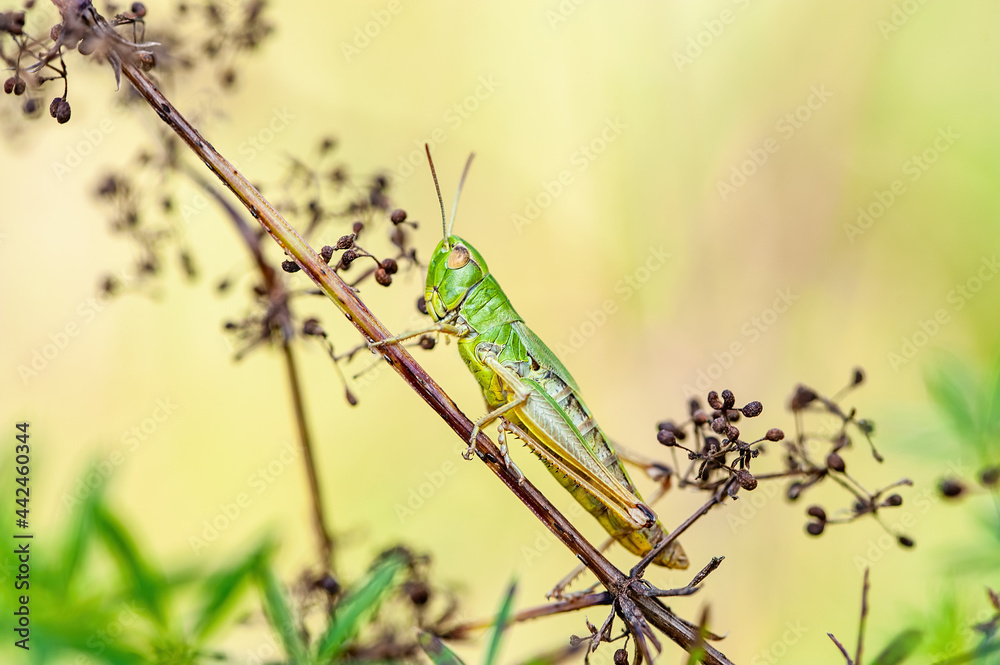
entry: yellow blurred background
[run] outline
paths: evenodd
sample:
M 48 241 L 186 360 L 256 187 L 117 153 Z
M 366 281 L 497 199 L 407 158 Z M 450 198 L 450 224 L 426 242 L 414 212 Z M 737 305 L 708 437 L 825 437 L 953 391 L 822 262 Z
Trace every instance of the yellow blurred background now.
M 995 362 L 1000 308 L 998 197 L 1000 6 L 985 0 L 955 3 L 906 0 L 832 4 L 746 0 L 629 5 L 580 1 L 410 4 L 379 0 L 353 3 L 280 2 L 268 10 L 277 32 L 239 70 L 239 88 L 203 133 L 255 182 L 275 181 L 293 155 L 309 152 L 324 134 L 338 137 L 340 155 L 357 173 L 394 172 L 392 200 L 422 222 L 415 243 L 425 257 L 440 238 L 434 189 L 420 151 L 429 140 L 449 204 L 468 152 L 477 153 L 454 229 L 481 251 L 518 311 L 569 367 L 608 434 L 642 453 L 659 456 L 654 423 L 686 413 L 686 388 L 732 388 L 739 402 L 764 401 L 760 426 L 793 427 L 784 405 L 797 381 L 831 394 L 846 383 L 855 364 L 866 368 L 870 381 L 847 401 L 875 422 L 885 465 L 876 465 L 861 447 L 847 461 L 870 488 L 907 476 L 917 482 L 889 523 L 911 514 L 916 549 L 879 548 L 880 527 L 868 519 L 810 539 L 803 531 L 806 505 L 845 506 L 846 496 L 828 489 L 790 506 L 773 487 L 710 514 L 682 539 L 696 569 L 718 554 L 727 559 L 699 594 L 670 604 L 693 621 L 707 605 L 723 651 L 737 663 L 838 663 L 828 630 L 853 644 L 864 559 L 871 559 L 875 646 L 949 591 L 980 602 L 984 580 L 951 575 L 955 549 L 976 536 L 972 513 L 940 505 L 930 490 L 951 465 L 975 465 L 950 439 L 923 388 L 922 369 L 944 348 L 985 371 Z M 112 109 L 113 76 L 70 56 L 72 121 L 61 127 L 46 118 L 0 146 L 0 377 L 0 423 L 30 420 L 36 452 L 33 505 L 40 541 L 73 518 L 65 503 L 86 464 L 119 451 L 109 494 L 158 561 L 225 561 L 269 530 L 281 536 L 281 567 L 291 576 L 314 560 L 305 479 L 299 461 L 279 462 L 294 433 L 281 358 L 271 349 L 235 365 L 221 322 L 246 310 L 243 297 L 219 298 L 213 280 L 247 260 L 231 225 L 211 208 L 194 216 L 184 231 L 203 273 L 199 282 L 163 279 L 152 296 L 127 296 L 93 306 L 102 275 L 130 266 L 135 248 L 106 232 L 106 215 L 91 195 L 100 176 L 150 139 L 158 118 L 146 108 L 122 115 Z M 576 562 L 481 464 L 459 459 L 454 435 L 390 370 L 378 369 L 356 388 L 361 403 L 349 408 L 328 359 L 318 347 L 301 352 L 309 418 L 317 433 L 319 470 L 343 568 L 352 578 L 379 549 L 400 542 L 432 554 L 436 579 L 458 589 L 467 619 L 491 615 L 511 577 L 519 579 L 518 608 L 542 603 L 544 592 Z M 515 662 L 586 632 L 581 614 L 519 625 L 508 639 L 503 662 Z M 413 272 L 386 290 L 367 285 L 361 295 L 392 331 L 414 326 L 423 277 Z M 450 344 L 416 356 L 472 417 L 484 410 L 476 387 Z M 205 549 L 191 544 L 222 506 L 250 487 L 253 503 Z M 330 304 L 300 301 L 298 312 L 321 316 L 340 349 L 360 341 Z M 673 492 L 657 508 L 668 528 L 688 515 L 703 497 Z M 518 464 L 562 508 L 573 501 L 520 449 Z M 54 167 L 95 130 L 103 137 L 79 166 L 64 174 Z M 70 324 L 77 330 L 35 376 L 22 370 Z M 171 82 L 182 113 L 211 80 Z M 288 121 L 260 151 L 241 150 L 279 115 Z M 411 514 L 401 510 L 426 481 L 445 479 Z M 656 570 L 649 576 L 660 586 L 683 586 L 691 573 Z M 165 411 L 170 413 L 136 441 L 128 433 Z M 585 533 L 601 540 L 600 528 L 586 515 L 575 520 Z M 669 644 L 662 662 L 683 662 L 679 649 Z M 626 567 L 633 559 L 617 550 L 612 559 Z M 459 650 L 478 663 L 478 645 Z M 261 468 L 273 467 L 259 495 Z M 150 24 L 162 10 L 150 2 Z

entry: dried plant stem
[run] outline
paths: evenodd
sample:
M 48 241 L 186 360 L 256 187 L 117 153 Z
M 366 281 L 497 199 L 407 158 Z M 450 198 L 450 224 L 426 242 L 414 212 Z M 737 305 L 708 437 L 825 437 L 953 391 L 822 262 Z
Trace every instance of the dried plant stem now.
M 286 367 L 298 431 L 300 447 L 304 458 L 306 473 L 309 482 L 314 530 L 318 538 L 323 570 L 328 572 L 335 569 L 333 558 L 333 540 L 328 529 L 314 456 L 312 439 L 305 413 L 300 381 L 295 356 L 288 339 L 281 346 Z
M 143 73 L 124 48 L 117 46 L 107 54 L 110 62 L 133 86 L 137 92 L 240 201 L 265 230 L 338 307 L 368 341 L 385 341 L 392 336 L 361 300 L 233 165 L 214 149 Z M 574 526 L 529 482 L 522 479 L 505 465 L 498 450 L 485 434 L 480 432 L 476 441 L 476 451 L 481 460 L 540 521 L 595 574 L 598 579 L 616 598 L 615 605 L 634 635 L 641 637 L 642 631 L 636 628 L 636 622 L 645 619 L 688 652 L 700 644 L 699 629 L 676 616 L 657 599 L 639 593 L 635 585 L 576 530 Z M 410 387 L 466 442 L 471 437 L 473 425 L 442 389 L 400 344 L 389 344 L 379 347 L 383 357 Z M 82 20 L 110 43 L 115 44 L 111 28 L 89 3 L 81 7 L 54 2 L 64 12 L 78 11 L 82 13 L 63 17 L 65 21 L 75 23 Z M 709 665 L 732 665 L 729 659 L 709 645 L 699 645 L 704 652 L 703 662 Z M 637 647 L 649 654 L 645 641 L 638 639 Z
M 333 556 L 333 539 L 329 527 L 320 489 L 318 473 L 314 459 L 312 437 L 306 416 L 301 384 L 293 349 L 290 344 L 292 338 L 291 319 L 287 306 L 288 300 L 284 287 L 275 270 L 265 258 L 256 233 L 239 212 L 207 181 L 198 174 L 188 170 L 189 177 L 219 203 L 233 222 L 260 272 L 264 287 L 273 301 L 281 305 L 275 317 L 277 325 L 282 329 L 282 355 L 286 369 L 297 428 L 299 444 L 302 451 L 307 479 L 309 484 L 313 527 L 316 534 L 320 566 L 323 571 L 332 573 L 336 568 Z

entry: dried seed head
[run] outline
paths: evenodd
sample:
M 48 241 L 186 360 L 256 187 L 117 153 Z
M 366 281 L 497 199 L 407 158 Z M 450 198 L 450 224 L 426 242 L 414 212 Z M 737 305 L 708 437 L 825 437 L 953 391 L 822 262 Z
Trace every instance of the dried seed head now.
M 146 8 L 144 4 L 140 2 L 134 2 L 131 6 L 131 12 L 133 16 L 137 18 L 143 18 L 146 14 Z
M 786 496 L 788 500 L 793 501 L 797 500 L 801 496 L 803 485 L 799 482 L 792 482 L 788 487 L 786 491 Z
M 657 434 L 657 440 L 662 444 L 666 446 L 673 446 L 677 444 L 677 439 L 675 435 L 672 431 L 665 429 L 660 429 Z
M 342 250 L 347 249 L 353 246 L 355 238 L 354 234 L 349 234 L 343 236 L 339 238 L 334 248 L 334 249 L 338 250 Z
M 727 389 L 723 391 L 721 395 L 723 400 L 723 405 L 725 409 L 731 409 L 735 404 L 735 397 L 732 391 Z
M 319 322 L 317 318 L 310 318 L 303 322 L 302 333 L 307 336 L 316 336 L 325 338 L 326 334 Z
M 784 438 L 784 434 L 782 430 L 778 428 L 772 428 L 768 430 L 765 436 L 765 440 L 776 442 L 781 440 Z
M 301 270 L 299 264 L 294 261 L 290 260 L 283 260 L 281 266 L 283 270 L 288 273 L 295 273 Z
M 12 94 L 16 83 L 18 79 L 12 76 L 5 80 L 3 89 L 6 94 Z
M 997 486 L 1000 481 L 1000 467 L 988 467 L 980 472 L 980 481 L 984 486 L 993 488 Z
M 359 221 L 355 221 L 352 227 L 352 231 L 355 236 L 359 235 L 364 228 L 364 224 Z
M 860 367 L 856 367 L 853 372 L 852 385 L 858 385 L 862 383 L 865 379 L 865 374 L 863 368 Z
M 694 411 L 692 415 L 692 418 L 695 423 L 700 426 L 705 424 L 709 422 L 709 415 L 703 410 L 699 408 Z
M 728 423 L 724 417 L 717 417 L 712 421 L 711 426 L 712 430 L 721 435 L 726 429 Z
M 737 480 L 742 488 L 748 491 L 752 491 L 757 487 L 758 481 L 747 469 L 739 469 L 736 473 Z
M 388 274 L 392 275 L 397 273 L 398 269 L 397 263 L 394 259 L 390 258 L 386 258 L 380 263 L 381 268 L 385 270 Z
M 824 509 L 821 506 L 815 505 L 810 507 L 807 511 L 807 515 L 813 517 L 822 522 L 827 521 L 827 515 Z
M 907 548 L 911 548 L 915 546 L 915 541 L 912 539 L 904 535 L 898 535 L 897 539 L 900 545 Z
M 745 417 L 751 418 L 759 416 L 762 412 L 763 407 L 761 401 L 752 401 L 744 406 L 740 411 Z
M 424 296 L 420 296 L 416 301 L 416 305 L 419 312 L 424 315 L 427 315 L 428 313 L 426 305 L 426 300 Z
M 952 499 L 960 497 L 966 490 L 964 483 L 956 479 L 943 479 L 939 484 L 939 492 L 946 498 Z
M 396 209 L 391 213 L 390 218 L 391 222 L 395 225 L 397 225 L 405 221 L 407 217 L 407 212 L 403 209 Z
M 824 532 L 825 528 L 825 522 L 816 521 L 807 523 L 806 529 L 809 534 L 813 536 L 819 536 Z
M 829 469 L 842 473 L 845 472 L 846 466 L 842 457 L 837 453 L 830 453 L 827 457 L 826 462 Z
M 17 96 L 23 95 L 26 89 L 26 84 L 25 80 L 18 77 L 15 82 L 13 90 L 14 94 Z
M 732 425 L 727 425 L 726 430 L 726 436 L 730 441 L 735 442 L 739 440 L 740 434 L 740 430 L 736 427 Z
M 334 247 L 326 245 L 321 248 L 320 255 L 324 262 L 328 264 L 332 258 L 334 251 Z
M 614 665 L 628 665 L 628 653 L 626 649 L 622 648 L 615 651 L 613 659 Z
M 719 395 L 716 391 L 710 391 L 707 396 L 707 400 L 710 406 L 715 409 L 722 409 L 723 405 L 723 401 Z
M 392 282 L 392 278 L 388 271 L 382 267 L 376 269 L 374 274 L 376 282 L 381 285 L 388 287 Z
M 55 118 L 57 114 L 58 107 L 62 101 L 62 97 L 56 97 L 50 102 L 49 111 L 51 117 Z
M 898 494 L 892 494 L 885 499 L 885 505 L 894 507 L 902 505 L 903 501 L 902 497 Z
M 436 344 L 436 340 L 433 336 L 429 335 L 424 335 L 420 337 L 419 343 L 422 348 L 426 350 L 430 350 L 434 348 Z

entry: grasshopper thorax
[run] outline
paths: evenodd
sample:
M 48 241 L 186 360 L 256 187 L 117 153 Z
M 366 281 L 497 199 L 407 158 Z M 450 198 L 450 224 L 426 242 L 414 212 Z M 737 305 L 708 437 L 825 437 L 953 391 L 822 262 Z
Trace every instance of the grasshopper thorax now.
M 457 236 L 451 235 L 438 244 L 429 262 L 427 274 L 425 297 L 428 313 L 436 322 L 459 308 L 470 290 L 480 283 L 489 273 L 485 260 L 477 250 Z

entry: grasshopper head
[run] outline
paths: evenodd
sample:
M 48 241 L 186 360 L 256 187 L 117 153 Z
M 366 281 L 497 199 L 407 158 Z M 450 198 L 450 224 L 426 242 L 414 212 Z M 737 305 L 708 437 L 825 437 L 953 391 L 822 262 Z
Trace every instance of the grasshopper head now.
M 490 273 L 482 256 L 473 247 L 457 236 L 451 235 L 438 244 L 429 262 L 426 285 L 425 298 L 428 313 L 436 322 L 460 306 L 468 291 Z

